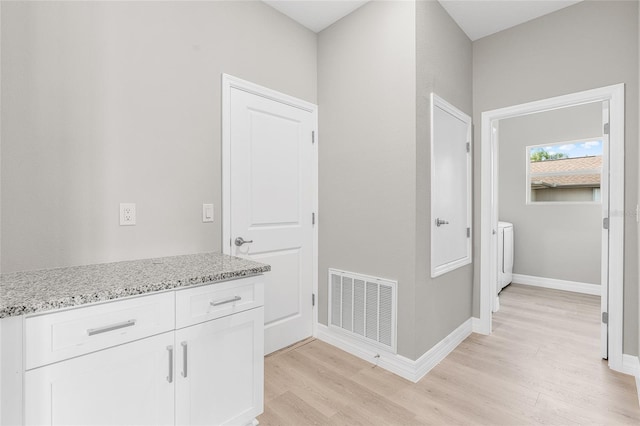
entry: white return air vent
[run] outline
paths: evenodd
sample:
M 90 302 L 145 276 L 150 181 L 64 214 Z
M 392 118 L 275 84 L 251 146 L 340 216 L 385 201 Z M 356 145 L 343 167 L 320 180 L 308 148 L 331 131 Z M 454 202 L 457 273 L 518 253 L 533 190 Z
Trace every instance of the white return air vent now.
M 360 340 L 396 353 L 396 316 L 397 282 L 353 273 L 329 269 L 329 327 L 346 333 Z

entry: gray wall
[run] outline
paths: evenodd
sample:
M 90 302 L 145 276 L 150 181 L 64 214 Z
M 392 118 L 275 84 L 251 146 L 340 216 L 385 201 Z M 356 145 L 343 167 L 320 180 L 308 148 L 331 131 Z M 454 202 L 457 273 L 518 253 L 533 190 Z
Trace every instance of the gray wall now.
M 315 103 L 316 99 L 316 35 L 261 2 L 2 2 L 2 221 L 2 272 L 221 250 L 221 151 L 220 137 L 221 73 L 228 73 Z M 137 202 L 137 226 L 124 228 L 118 225 L 119 202 Z M 202 223 L 201 215 L 203 202 L 215 203 L 215 223 Z
M 332 268 L 397 280 L 399 285 L 398 336 L 398 353 L 408 357 L 414 356 L 414 283 L 416 224 L 415 208 L 416 186 L 415 156 L 416 124 L 415 4 L 411 2 L 375 2 L 367 4 L 320 33 L 318 39 L 319 179 L 319 321 L 327 325 L 327 269 Z
M 471 115 L 472 48 L 469 40 L 437 2 L 376 2 L 369 3 L 321 33 L 318 42 L 318 86 L 320 138 L 320 204 L 319 317 L 321 323 L 327 323 L 327 271 L 329 267 L 399 280 L 398 329 L 398 353 L 415 360 L 471 316 L 472 286 L 472 265 L 467 266 L 433 280 L 430 278 L 429 213 L 429 94 L 433 91 Z
M 473 265 L 468 265 L 433 279 L 430 276 L 430 222 L 430 93 L 434 92 L 467 114 L 472 115 L 472 43 L 437 1 L 417 1 L 417 36 L 417 135 L 416 146 L 417 194 L 416 229 L 417 233 L 416 250 L 416 287 L 415 292 L 416 332 L 416 356 L 420 356 L 472 316 L 473 278 Z
M 474 122 L 479 123 L 482 112 L 494 109 L 613 84 L 626 83 L 626 97 L 625 238 L 624 305 L 624 353 L 634 354 L 638 353 L 638 266 L 637 225 L 635 221 L 635 208 L 638 198 L 638 3 L 623 1 L 585 1 L 477 41 L 473 45 L 474 82 Z M 475 208 L 479 212 L 480 157 L 475 155 Z M 479 284 L 480 268 L 474 269 L 474 314 L 479 315 Z M 480 126 L 475 127 L 475 145 L 479 149 L 480 137 Z M 480 223 L 480 214 L 476 214 L 473 221 L 477 230 Z M 479 261 L 479 251 L 475 250 L 474 260 Z M 479 247 L 479 238 L 475 238 L 475 247 Z
M 515 243 L 514 273 L 594 284 L 601 284 L 601 228 L 602 204 L 526 204 L 526 146 L 600 137 L 602 133 L 602 102 L 589 104 L 501 120 L 498 132 L 499 214 L 500 220 L 514 223 Z

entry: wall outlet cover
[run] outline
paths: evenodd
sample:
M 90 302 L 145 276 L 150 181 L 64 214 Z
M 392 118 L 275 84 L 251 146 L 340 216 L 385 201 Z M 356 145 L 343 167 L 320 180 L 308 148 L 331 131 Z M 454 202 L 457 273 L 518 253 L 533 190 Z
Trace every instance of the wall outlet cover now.
M 129 226 L 136 225 L 136 203 L 120 203 L 120 226 Z

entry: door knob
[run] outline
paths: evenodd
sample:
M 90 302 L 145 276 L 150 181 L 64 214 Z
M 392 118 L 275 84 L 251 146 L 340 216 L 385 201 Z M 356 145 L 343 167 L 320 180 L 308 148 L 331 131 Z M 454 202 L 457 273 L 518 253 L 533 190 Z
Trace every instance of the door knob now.
M 246 243 L 253 243 L 253 240 L 245 240 L 241 237 L 237 237 L 235 240 L 235 245 L 237 246 L 241 246 Z
M 438 219 L 437 217 L 435 222 L 437 227 L 441 227 L 439 226 L 443 225 L 449 224 L 449 222 L 439 218 Z

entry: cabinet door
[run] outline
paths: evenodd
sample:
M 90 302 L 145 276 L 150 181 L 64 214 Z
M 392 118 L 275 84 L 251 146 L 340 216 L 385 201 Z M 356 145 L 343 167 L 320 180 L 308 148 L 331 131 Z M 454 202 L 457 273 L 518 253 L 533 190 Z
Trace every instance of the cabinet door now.
M 28 371 L 25 375 L 25 420 L 27 425 L 170 425 L 174 423 L 174 389 L 173 378 L 172 352 L 175 333 L 169 332 Z
M 185 328 L 176 332 L 176 423 L 180 425 L 243 425 L 250 422 L 263 411 L 264 313 L 261 307 Z

